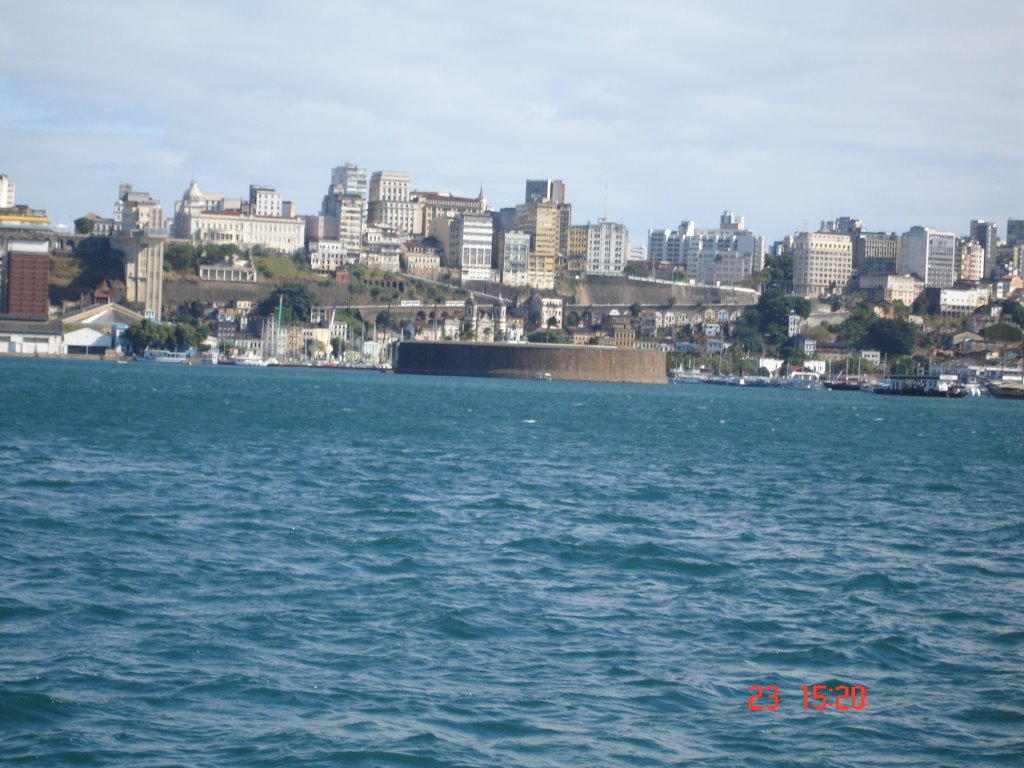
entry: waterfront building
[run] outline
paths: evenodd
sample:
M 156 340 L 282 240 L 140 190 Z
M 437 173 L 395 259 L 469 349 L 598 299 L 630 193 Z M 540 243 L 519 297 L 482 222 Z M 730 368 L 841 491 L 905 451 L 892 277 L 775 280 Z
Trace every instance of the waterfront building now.
M 0 174 L 0 209 L 13 208 L 15 205 L 15 183 L 5 174 Z
M 410 198 L 408 174 L 404 172 L 388 171 L 377 171 L 372 174 L 369 186 L 368 221 L 370 226 L 386 226 L 406 234 L 411 234 L 415 231 L 416 205 Z
M 114 209 L 114 226 L 111 241 L 111 248 L 123 254 L 125 265 L 126 302 L 130 308 L 140 310 L 144 317 L 159 322 L 161 318 L 164 244 L 166 239 L 166 228 L 162 206 L 147 193 L 133 191 L 130 184 L 121 184 L 119 190 L 119 196 Z
M 846 291 L 853 272 L 853 247 L 850 235 L 825 232 L 799 232 L 795 237 L 793 243 L 793 266 L 794 294 L 810 298 L 839 293 Z
M 8 316 L 0 318 L 0 354 L 9 354 L 39 356 L 56 356 L 66 354 L 63 338 L 63 325 L 61 320 L 31 320 Z
M 65 329 L 64 342 L 67 354 L 104 356 L 118 351 L 124 353 L 125 338 L 124 333 L 129 327 L 142 321 L 143 316 L 119 304 L 107 302 L 93 305 L 64 317 L 62 321 Z
M 587 224 L 586 271 L 587 275 L 620 275 L 624 272 L 629 252 L 629 239 L 628 230 L 624 225 L 605 221 L 601 219 L 595 224 Z
M 947 288 L 953 286 L 955 275 L 955 260 L 956 238 L 955 234 L 921 226 L 915 226 L 902 235 L 900 273 L 915 273 L 924 280 L 926 288 Z
M 970 240 L 979 244 L 984 250 L 984 277 L 991 277 L 995 271 L 998 245 L 997 229 L 995 223 L 982 220 L 970 220 Z
M 0 264 L 4 271 L 0 284 L 2 291 L 0 295 L 0 312 L 27 318 L 47 319 L 49 312 L 48 290 L 49 274 L 49 260 L 51 252 L 51 241 L 29 241 L 13 240 L 8 242 Z

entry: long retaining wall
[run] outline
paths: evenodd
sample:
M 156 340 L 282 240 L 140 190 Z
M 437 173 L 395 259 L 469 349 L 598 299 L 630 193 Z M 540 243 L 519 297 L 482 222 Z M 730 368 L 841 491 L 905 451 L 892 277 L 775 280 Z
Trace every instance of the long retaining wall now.
M 661 384 L 666 383 L 666 354 L 658 350 L 621 349 L 608 347 L 544 344 L 505 344 L 438 342 L 405 342 L 399 344 L 394 368 L 397 373 L 520 378 L 530 378 L 547 375 L 554 380 L 569 380 Z

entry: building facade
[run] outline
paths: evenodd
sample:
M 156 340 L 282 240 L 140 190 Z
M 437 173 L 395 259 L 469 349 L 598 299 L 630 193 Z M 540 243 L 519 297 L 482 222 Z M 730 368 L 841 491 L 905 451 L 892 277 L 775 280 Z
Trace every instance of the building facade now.
M 530 237 L 527 232 L 513 231 L 499 231 L 495 238 L 496 246 L 496 252 L 501 283 L 508 286 L 521 287 L 527 285 L 527 266 L 530 249 Z
M 850 235 L 816 232 L 800 232 L 795 236 L 793 244 L 793 266 L 794 294 L 811 298 L 843 292 L 848 288 L 853 272 L 853 245 Z
M 49 273 L 50 241 L 11 241 L 2 260 L 4 272 L 0 297 L 0 312 L 25 317 L 47 319 L 49 310 L 48 291 Z
M 451 220 L 448 248 L 448 264 L 460 269 L 462 283 L 473 281 L 488 281 L 492 279 L 493 220 L 491 216 L 485 213 L 464 213 L 456 216 Z
M 384 226 L 389 227 L 409 235 L 415 231 L 416 205 L 411 199 L 410 195 L 408 174 L 404 172 L 386 171 L 377 171 L 372 174 L 369 186 L 368 221 L 370 226 Z
M 527 261 L 527 284 L 538 289 L 554 289 L 555 271 L 558 252 L 560 220 L 558 206 L 553 202 L 533 201 L 516 206 L 516 230 L 526 232 L 530 237 L 530 250 Z
M 121 253 L 125 262 L 126 301 L 131 309 L 138 311 L 146 318 L 159 322 L 161 318 L 162 303 L 163 255 L 166 232 L 163 210 L 159 203 L 144 192 L 134 192 L 129 184 L 121 184 L 114 212 L 114 227 L 111 243 L 112 249 Z
M 0 174 L 0 208 L 13 208 L 15 205 L 15 183 L 5 174 Z
M 900 253 L 900 236 L 894 233 L 886 232 L 865 232 L 857 230 L 854 235 L 854 270 L 858 275 L 871 274 L 895 274 L 898 268 Z
M 955 280 L 955 265 L 956 237 L 954 233 L 941 231 L 921 226 L 915 226 L 902 235 L 900 272 L 916 274 L 924 280 L 926 288 L 951 288 Z
M 629 254 L 629 235 L 626 226 L 619 224 L 600 220 L 595 224 L 587 224 L 586 274 L 591 275 L 600 275 L 611 276 L 623 274 Z

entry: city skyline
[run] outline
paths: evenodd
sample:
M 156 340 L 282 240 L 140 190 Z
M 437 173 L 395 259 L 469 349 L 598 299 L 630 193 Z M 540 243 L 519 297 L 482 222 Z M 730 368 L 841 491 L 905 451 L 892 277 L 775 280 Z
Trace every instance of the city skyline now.
M 966 234 L 971 219 L 994 221 L 1003 240 L 1007 218 L 1024 218 L 1024 102 L 1015 67 L 1015 35 L 1024 22 L 1024 9 L 1009 2 L 866 4 L 849 14 L 802 4 L 633 3 L 627 16 L 613 3 L 588 4 L 585 11 L 527 2 L 512 7 L 460 4 L 444 15 L 408 3 L 280 6 L 255 4 L 246 17 L 233 8 L 189 3 L 143 8 L 118 1 L 98 4 L 51 2 L 6 7 L 0 38 L 0 92 L 7 106 L 0 120 L 0 170 L 17 183 L 17 202 L 47 209 L 53 222 L 65 224 L 90 211 L 110 216 L 120 181 L 149 192 L 169 211 L 194 178 L 205 191 L 240 197 L 251 183 L 272 185 L 303 214 L 317 213 L 333 167 L 350 161 L 370 170 L 406 170 L 412 188 L 475 195 L 481 188 L 493 208 L 521 203 L 527 178 L 564 179 L 575 223 L 607 219 L 627 225 L 633 242 L 645 243 L 648 228 L 674 228 L 684 219 L 714 228 L 722 210 L 734 210 L 769 242 L 842 215 L 860 217 L 868 229 L 902 231 L 919 224 Z

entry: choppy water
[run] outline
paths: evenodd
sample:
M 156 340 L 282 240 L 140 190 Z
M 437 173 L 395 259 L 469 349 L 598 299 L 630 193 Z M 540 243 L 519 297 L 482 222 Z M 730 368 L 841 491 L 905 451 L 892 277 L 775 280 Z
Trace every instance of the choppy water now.
M 353 372 L 0 360 L 0 763 L 7 765 L 708 766 L 850 766 L 1021 765 L 1024 755 L 1024 505 L 1021 495 L 1024 404 L 986 399 L 929 401 L 842 393 L 408 377 Z M 804 710 L 800 685 L 864 685 L 868 703 L 861 711 Z M 774 711 L 747 709 L 749 685 L 778 686 L 781 705 Z

